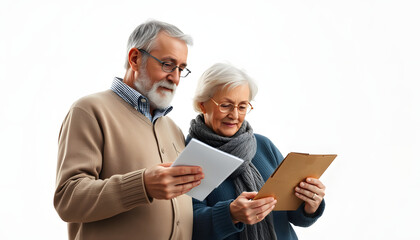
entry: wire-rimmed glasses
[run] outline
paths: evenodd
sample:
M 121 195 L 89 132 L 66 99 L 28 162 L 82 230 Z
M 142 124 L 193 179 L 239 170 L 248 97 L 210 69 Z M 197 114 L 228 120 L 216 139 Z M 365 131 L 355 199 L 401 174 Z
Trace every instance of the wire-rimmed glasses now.
M 165 72 L 169 73 L 173 72 L 177 67 L 179 70 L 180 77 L 184 77 L 183 78 L 187 77 L 190 72 L 191 74 L 191 71 L 185 67 L 180 67 L 176 65 L 172 62 L 168 62 L 162 61 L 152 55 L 146 51 L 142 49 L 137 49 L 141 52 L 147 54 L 157 61 L 162 65 L 162 70 Z
M 229 113 L 233 111 L 235 107 L 236 108 L 237 108 L 239 114 L 243 115 L 249 113 L 253 108 L 253 107 L 249 102 L 245 103 L 241 103 L 237 105 L 227 102 L 220 103 L 220 104 L 216 102 L 213 98 L 209 98 L 213 101 L 214 105 L 215 103 L 218 107 L 220 112 L 225 113 Z

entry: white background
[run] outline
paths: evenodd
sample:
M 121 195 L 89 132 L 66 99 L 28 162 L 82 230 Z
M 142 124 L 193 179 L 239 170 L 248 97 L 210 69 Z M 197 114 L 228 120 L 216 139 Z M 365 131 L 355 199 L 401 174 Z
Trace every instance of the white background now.
M 290 151 L 317 153 L 337 153 L 338 157 L 321 178 L 327 187 L 326 210 L 323 217 L 310 228 L 294 227 L 301 239 L 420 239 L 418 228 L 420 169 L 417 151 L 420 145 L 420 116 L 418 87 L 420 59 L 419 5 L 416 1 L 392 0 L 312 1 L 136 1 L 35 1 L 1 0 L 0 5 L 0 76 L 1 80 L 0 143 L 1 156 L 0 239 L 67 239 L 66 225 L 57 215 L 53 206 L 58 135 L 61 123 L 72 103 L 84 95 L 108 89 L 114 76 L 123 77 L 126 40 L 134 28 L 149 18 L 170 22 L 193 36 L 195 43 L 190 49 L 188 61 L 192 74 L 181 82 L 173 103 L 174 109 L 170 115 L 187 134 L 190 120 L 197 114 L 192 110 L 191 99 L 197 80 L 202 72 L 216 62 L 229 62 L 247 71 L 259 84 L 259 92 L 254 102 L 255 110 L 247 116 L 255 131 L 269 137 L 285 156 Z

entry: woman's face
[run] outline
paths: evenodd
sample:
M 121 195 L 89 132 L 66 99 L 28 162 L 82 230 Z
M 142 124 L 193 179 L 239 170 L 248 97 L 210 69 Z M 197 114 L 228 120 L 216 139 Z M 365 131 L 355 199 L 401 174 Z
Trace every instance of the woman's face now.
M 238 108 L 235 107 L 232 111 L 226 113 L 222 113 L 217 106 L 211 99 L 207 101 L 200 104 L 200 107 L 204 115 L 205 124 L 215 132 L 216 134 L 227 137 L 231 137 L 238 131 L 242 124 L 246 115 L 247 114 L 242 115 L 238 113 Z M 248 84 L 244 84 L 229 90 L 226 88 L 223 89 L 220 87 L 217 88 L 213 96 L 213 100 L 219 104 L 224 104 L 229 103 L 237 106 L 241 104 L 248 104 L 250 92 Z

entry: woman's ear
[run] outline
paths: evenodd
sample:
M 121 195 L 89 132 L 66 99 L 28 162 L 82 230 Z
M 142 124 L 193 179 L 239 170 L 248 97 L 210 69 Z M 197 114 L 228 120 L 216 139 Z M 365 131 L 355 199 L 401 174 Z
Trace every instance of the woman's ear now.
M 206 112 L 204 105 L 204 103 L 202 102 L 200 102 L 199 105 L 200 108 L 202 113 L 205 114 Z

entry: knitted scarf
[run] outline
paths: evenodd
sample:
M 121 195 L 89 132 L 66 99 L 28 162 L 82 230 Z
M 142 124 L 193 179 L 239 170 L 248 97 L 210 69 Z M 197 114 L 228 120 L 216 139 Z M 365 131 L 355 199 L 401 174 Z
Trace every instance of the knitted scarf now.
M 244 121 L 239 130 L 231 137 L 226 137 L 218 135 L 211 129 L 204 124 L 204 116 L 201 114 L 191 121 L 191 125 L 189 131 L 189 137 L 195 138 L 215 148 L 238 157 L 244 160 L 244 163 L 233 172 L 229 177 L 234 182 L 236 195 L 238 196 L 245 191 L 259 191 L 263 185 L 264 181 L 260 173 L 251 161 L 256 153 L 257 146 L 255 137 L 253 133 L 253 129 L 247 121 Z M 273 240 L 277 239 L 273 224 L 273 218 L 271 212 L 264 220 L 252 225 L 245 225 L 245 229 L 240 234 L 240 240 Z

